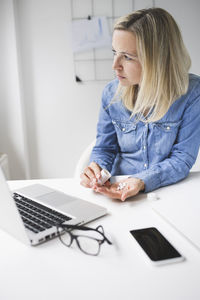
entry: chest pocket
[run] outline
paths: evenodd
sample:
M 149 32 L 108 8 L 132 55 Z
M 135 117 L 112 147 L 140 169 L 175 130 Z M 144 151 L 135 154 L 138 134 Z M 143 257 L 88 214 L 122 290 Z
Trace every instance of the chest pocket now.
M 137 139 L 137 125 L 132 122 L 125 122 L 117 120 L 112 120 L 112 122 L 115 127 L 116 132 L 118 139 L 118 143 L 120 147 L 122 152 L 133 152 L 137 150 L 138 150 Z
M 164 155 L 165 157 L 169 155 L 173 146 L 176 141 L 177 136 L 179 128 L 181 121 L 177 121 L 179 122 L 168 122 L 158 123 L 160 122 L 153 123 L 154 140 L 154 144 L 155 150 L 157 154 Z

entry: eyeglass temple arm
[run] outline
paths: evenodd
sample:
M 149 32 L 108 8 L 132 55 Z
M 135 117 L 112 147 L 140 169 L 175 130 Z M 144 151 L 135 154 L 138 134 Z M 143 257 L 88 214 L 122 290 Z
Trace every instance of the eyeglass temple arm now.
M 97 231 L 102 234 L 104 238 L 107 242 L 108 244 L 112 245 L 112 242 L 105 236 L 104 229 L 102 225 L 98 225 L 100 226 L 96 227 L 96 231 Z M 102 232 L 100 231 L 99 230 L 100 227 L 102 230 Z

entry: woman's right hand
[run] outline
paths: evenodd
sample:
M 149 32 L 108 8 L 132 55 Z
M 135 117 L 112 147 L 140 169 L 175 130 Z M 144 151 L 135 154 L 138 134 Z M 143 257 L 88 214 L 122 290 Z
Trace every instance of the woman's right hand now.
M 83 172 L 80 176 L 81 180 L 80 184 L 85 187 L 88 188 L 92 188 L 96 183 L 97 185 L 98 180 L 101 176 L 101 168 L 97 163 L 93 162 L 91 162 L 89 166 L 85 168 Z

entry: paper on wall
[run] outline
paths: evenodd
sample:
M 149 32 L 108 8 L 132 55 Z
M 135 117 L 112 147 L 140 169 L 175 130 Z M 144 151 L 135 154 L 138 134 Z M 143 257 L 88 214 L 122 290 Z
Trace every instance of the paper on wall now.
M 72 21 L 72 38 L 73 52 L 81 52 L 89 50 L 94 48 L 98 48 L 107 46 L 111 46 L 111 35 L 109 31 L 108 23 L 106 17 L 102 16 L 103 17 L 92 17 L 91 19 L 77 20 Z

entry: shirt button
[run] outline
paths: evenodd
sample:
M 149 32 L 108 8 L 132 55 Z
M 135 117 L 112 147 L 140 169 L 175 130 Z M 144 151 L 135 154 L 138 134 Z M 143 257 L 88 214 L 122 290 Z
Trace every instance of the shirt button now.
M 144 165 L 145 169 L 147 166 L 146 162 Z
M 123 133 L 125 130 L 125 128 L 122 128 Z
M 166 129 L 169 130 L 170 130 L 170 126 L 167 126 Z
M 143 146 L 144 151 L 146 148 L 146 146 Z
M 116 121 L 112 121 L 112 122 L 115 126 L 116 122 Z

